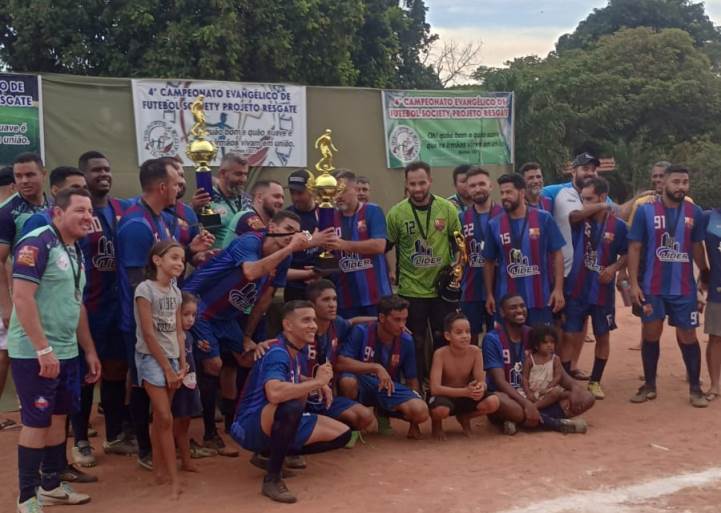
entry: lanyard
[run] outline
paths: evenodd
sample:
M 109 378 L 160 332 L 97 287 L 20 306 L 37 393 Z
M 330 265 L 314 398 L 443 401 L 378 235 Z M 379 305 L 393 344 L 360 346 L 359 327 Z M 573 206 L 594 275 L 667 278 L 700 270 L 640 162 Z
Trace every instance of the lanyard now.
M 156 230 L 159 235 L 161 230 L 160 224 L 157 222 L 162 220 L 161 215 L 156 215 L 150 206 L 146 203 L 144 199 L 140 198 L 140 203 L 150 215 L 152 220 L 155 225 Z M 169 232 L 169 228 L 165 224 L 163 221 L 163 225 L 165 225 L 165 234 L 167 238 L 171 238 L 174 236 Z M 174 214 L 176 218 L 180 216 L 178 216 Z
M 669 232 L 670 237 L 673 242 L 675 239 L 679 224 L 680 220 L 684 217 L 683 213 L 684 203 L 684 198 L 679 205 L 677 214 L 673 222 L 666 223 L 667 228 L 673 223 L 673 231 Z M 664 207 L 664 212 L 665 220 L 669 220 L 668 212 L 668 208 Z
M 81 265 L 79 258 L 81 253 L 77 242 L 74 243 L 75 254 L 78 259 L 77 264 L 77 268 L 74 264 L 74 259 L 71 255 L 58 229 L 57 229 L 53 223 L 51 226 L 61 244 L 64 251 L 69 260 L 69 264 L 73 274 L 75 290 L 75 299 L 80 302 L 81 296 L 80 284 L 81 272 Z
M 592 251 L 596 251 L 599 245 L 604 233 L 605 232 L 608 218 L 608 214 L 605 214 L 602 223 L 600 224 L 598 233 L 594 237 L 592 233 L 589 243 L 590 241 Z M 590 231 L 592 231 L 593 224 L 588 220 Z
M 221 197 L 226 204 L 231 210 L 233 214 L 237 213 L 238 211 L 237 205 L 234 205 L 234 202 L 230 202 L 232 201 L 227 197 L 225 195 L 219 187 L 215 189 L 216 191 Z
M 512 248 L 516 250 L 520 250 L 522 246 L 523 236 L 527 229 L 529 214 L 529 209 L 526 205 L 526 210 L 521 230 L 518 236 L 514 233 L 512 220 L 509 214 L 509 222 L 510 228 L 511 244 Z
M 428 241 L 429 230 L 432 205 L 434 197 L 431 194 L 431 199 L 427 207 L 426 213 L 425 232 L 421 225 L 419 217 L 416 208 L 410 200 L 409 201 L 413 215 L 423 240 Z

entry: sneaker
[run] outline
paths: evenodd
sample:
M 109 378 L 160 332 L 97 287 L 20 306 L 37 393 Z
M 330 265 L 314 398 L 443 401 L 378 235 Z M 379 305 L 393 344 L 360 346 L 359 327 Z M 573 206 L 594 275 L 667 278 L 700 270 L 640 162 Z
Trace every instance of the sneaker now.
M 345 446 L 346 449 L 352 449 L 356 444 L 359 440 L 362 444 L 366 443 L 360 431 L 352 431 L 351 433 L 351 437 L 347 444 Z
M 75 505 L 84 504 L 90 501 L 90 495 L 75 492 L 68 483 L 61 482 L 61 484 L 53 490 L 47 491 L 40 487 L 37 492 L 39 501 L 42 506 L 61 505 Z
M 376 416 L 378 427 L 378 433 L 382 435 L 393 435 L 393 430 L 391 426 L 389 417 L 385 415 L 380 414 L 376 414 Z
M 267 467 L 269 460 L 269 458 L 258 453 L 254 453 L 250 460 L 251 464 L 260 469 L 267 472 Z M 282 478 L 290 478 L 294 477 L 298 475 L 298 473 L 294 471 L 287 468 L 288 457 L 286 457 L 282 471 Z
M 93 483 L 98 481 L 98 477 L 84 472 L 74 465 L 68 464 L 64 470 L 60 473 L 60 477 L 61 481 L 73 483 Z
M 90 445 L 88 441 L 79 441 L 76 446 L 72 447 L 72 462 L 83 467 L 94 467 L 96 464 L 96 460 L 92 453 L 93 448 Z
M 239 457 L 239 451 L 230 447 L 227 447 L 225 443 L 217 432 L 212 438 L 208 440 L 204 440 L 203 447 L 216 450 L 219 455 L 229 457 Z
M 31 497 L 31 498 L 22 503 L 18 502 L 16 509 L 17 513 L 43 513 L 42 506 L 36 497 Z
M 190 441 L 190 450 L 191 458 L 196 459 L 218 456 L 218 452 L 214 449 L 206 448 L 200 445 L 192 438 Z
M 138 453 L 137 442 L 127 439 L 122 433 L 117 439 L 103 442 L 103 450 L 105 454 L 123 455 L 124 456 L 136 454 Z
M 290 469 L 301 470 L 307 467 L 306 461 L 302 455 L 289 455 L 285 457 L 284 466 Z
M 601 400 L 605 399 L 605 394 L 599 382 L 589 381 L 587 388 L 589 392 L 593 395 L 596 400 Z
M 652 400 L 656 399 L 657 395 L 656 391 L 656 387 L 645 384 L 639 388 L 637 392 L 630 400 L 633 403 L 642 403 L 648 400 Z
M 560 419 L 560 432 L 565 433 L 587 433 L 587 424 L 585 420 L 580 418 L 576 418 L 574 419 Z
M 137 462 L 140 467 L 147 470 L 152 471 L 153 467 L 152 454 L 147 454 L 146 456 L 137 458 Z
M 705 408 L 709 406 L 709 402 L 706 398 L 702 392 L 698 391 L 699 392 L 692 392 L 690 395 L 689 400 L 692 406 L 698 408 Z
M 290 492 L 282 479 L 271 479 L 267 477 L 263 480 L 262 490 L 262 494 L 277 502 L 286 503 L 293 503 L 297 502 L 297 498 L 292 494 Z
M 515 435 L 518 431 L 517 424 L 511 421 L 504 421 L 503 424 L 503 433 L 510 436 Z

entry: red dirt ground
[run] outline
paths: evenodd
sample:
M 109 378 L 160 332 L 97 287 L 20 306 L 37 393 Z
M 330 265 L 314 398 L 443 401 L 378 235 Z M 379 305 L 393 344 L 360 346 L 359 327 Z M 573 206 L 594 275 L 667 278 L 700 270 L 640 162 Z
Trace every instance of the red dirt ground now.
M 134 458 L 103 455 L 100 438 L 94 439 L 99 465 L 90 471 L 99 476 L 101 482 L 76 487 L 93 496 L 90 505 L 62 508 L 68 513 L 99 510 L 107 513 L 150 511 L 157 513 L 267 511 L 328 512 L 342 510 L 350 512 L 497 512 L 583 491 L 609 489 L 682 473 L 699 471 L 721 465 L 721 399 L 704 410 L 693 409 L 689 404 L 681 357 L 672 332 L 667 329 L 662 341 L 658 400 L 635 406 L 627 401 L 640 383 L 640 353 L 627 349 L 638 342 L 640 323 L 630 315 L 630 309 L 619 309 L 619 330 L 612 335 L 612 354 L 603 382 L 608 397 L 585 415 L 590 427 L 587 435 L 562 435 L 554 433 L 520 433 L 512 438 L 501 435 L 484 419 L 475 421 L 475 436 L 469 440 L 462 437 L 456 421 L 448 421 L 449 440 L 445 442 L 405 440 L 403 424 L 395 424 L 397 437 L 366 436 L 367 445 L 307 458 L 309 465 L 302 475 L 286 481 L 300 501 L 294 506 L 274 504 L 260 495 L 261 472 L 248 464 L 249 453 L 242 451 L 239 459 L 217 458 L 198 460 L 201 474 L 182 474 L 186 489 L 179 503 L 166 500 L 167 488 L 152 485 L 152 475 L 136 466 Z M 700 489 L 688 489 L 633 505 L 624 511 L 646 513 L 662 511 L 704 513 L 721 511 L 721 481 Z M 5 483 L 0 492 L 0 512 L 12 512 L 16 498 L 16 431 L 0 432 L 0 480 Z M 590 370 L 593 346 L 586 343 L 582 360 L 583 368 Z M 567 510 L 594 513 L 593 506 Z M 193 421 L 193 433 L 199 435 L 200 420 Z M 94 425 L 102 426 L 102 418 L 95 418 Z M 426 424 L 423 432 L 429 434 L 430 425 Z M 702 379 L 708 383 L 705 367 Z

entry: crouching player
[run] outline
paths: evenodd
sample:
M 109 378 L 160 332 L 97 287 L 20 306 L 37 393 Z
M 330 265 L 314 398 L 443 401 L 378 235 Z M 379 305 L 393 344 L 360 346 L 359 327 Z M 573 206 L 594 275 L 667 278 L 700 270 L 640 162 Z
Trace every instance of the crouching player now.
M 405 331 L 409 303 L 397 295 L 382 297 L 377 307 L 379 312 L 377 322 L 357 325 L 352 330 L 348 340 L 341 348 L 336 367 L 337 371 L 343 373 L 338 382 L 339 390 L 343 396 L 356 400 L 367 406 L 373 406 L 382 414 L 388 414 L 402 418 L 410 423 L 408 437 L 417 439 L 421 437 L 419 425 L 428 419 L 428 407 L 419 394 L 419 383 L 416 372 L 415 347 L 411 335 Z M 400 383 L 401 375 L 405 380 L 405 385 Z
M 298 500 L 287 488 L 280 475 L 286 455 L 318 453 L 346 446 L 351 437 L 351 431 L 347 426 L 326 416 L 304 413 L 307 395 L 319 389 L 329 405 L 333 395 L 328 385 L 333 377 L 332 367 L 328 364 L 319 366 L 314 378 L 301 381 L 301 353 L 306 345 L 313 342 L 317 329 L 315 312 L 311 302 L 296 300 L 284 304 L 282 315 L 283 332 L 278 338 L 278 343 L 272 346 L 263 357 L 255 363 L 244 389 L 231 430 L 232 437 L 245 449 L 268 456 L 267 473 L 262 484 L 262 493 L 277 502 L 293 503 Z
M 440 348 L 434 353 L 430 375 L 431 398 L 429 402 L 433 436 L 439 440 L 445 440 L 446 436 L 442 428 L 443 419 L 455 415 L 462 428 L 464 435 L 469 437 L 471 433 L 470 418 L 493 413 L 499 408 L 500 400 L 496 395 L 487 395 L 487 388 L 484 380 L 482 352 L 478 346 L 471 344 L 471 329 L 469 319 L 461 312 L 451 312 L 444 320 L 444 337 L 449 345 Z

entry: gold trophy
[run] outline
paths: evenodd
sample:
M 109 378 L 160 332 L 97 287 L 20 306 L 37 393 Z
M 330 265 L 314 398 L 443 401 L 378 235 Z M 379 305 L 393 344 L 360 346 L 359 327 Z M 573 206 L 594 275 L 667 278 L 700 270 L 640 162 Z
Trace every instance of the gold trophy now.
M 217 148 L 213 142 L 207 139 L 208 133 L 205 127 L 206 120 L 203 108 L 204 96 L 200 95 L 189 106 L 194 119 L 194 124 L 191 129 L 191 137 L 185 153 L 195 166 L 196 186 L 211 195 L 213 189 L 212 174 L 209 164 L 215 157 L 217 153 Z M 206 229 L 215 228 L 222 226 L 220 214 L 214 211 L 210 204 L 203 206 L 198 216 L 200 222 Z
M 445 277 L 441 275 L 439 278 L 439 294 L 441 298 L 448 302 L 455 303 L 459 302 L 461 293 L 461 283 L 464 271 L 469 259 L 464 236 L 458 231 L 454 231 L 453 235 L 457 248 L 457 254 L 455 260 L 449 267 L 449 272 L 447 272 Z
M 319 150 L 321 158 L 315 165 L 316 175 L 309 171 L 309 179 L 306 186 L 314 195 L 318 202 L 318 227 L 319 231 L 335 226 L 335 212 L 334 201 L 336 196 L 343 191 L 343 186 L 339 185 L 335 177 L 330 174 L 335 168 L 333 164 L 333 152 L 339 151 L 333 144 L 331 129 L 325 129 L 324 133 L 315 141 L 315 148 Z M 330 251 L 324 249 L 317 258 L 314 269 L 323 274 L 331 274 L 340 271 L 337 257 Z

